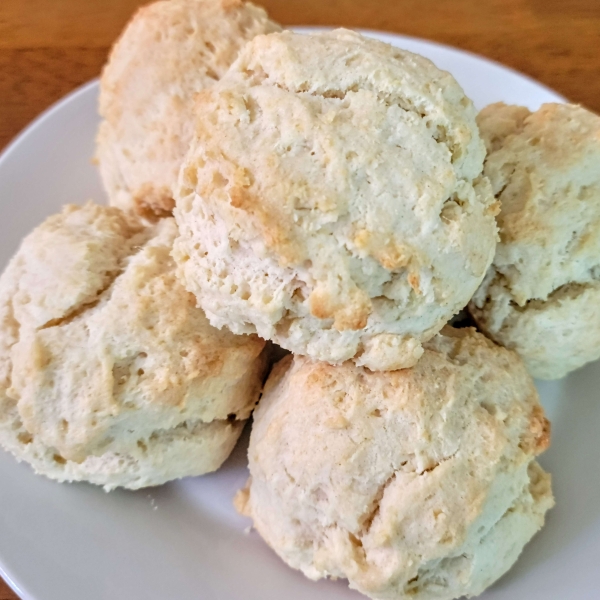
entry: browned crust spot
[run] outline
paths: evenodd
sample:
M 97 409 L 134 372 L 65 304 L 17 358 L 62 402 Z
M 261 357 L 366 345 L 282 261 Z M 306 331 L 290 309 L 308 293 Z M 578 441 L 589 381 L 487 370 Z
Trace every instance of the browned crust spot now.
M 418 274 L 414 272 L 410 272 L 407 278 L 409 284 L 415 293 L 419 295 L 421 294 L 420 285 L 420 278 Z
M 242 6 L 243 2 L 240 0 L 221 0 L 221 7 L 226 11 L 230 11 L 238 8 Z
M 500 201 L 496 200 L 496 201 L 489 205 L 485 211 L 485 215 L 492 216 L 496 217 L 500 213 L 501 209 L 501 205 Z
M 333 327 L 339 331 L 350 330 L 359 330 L 364 328 L 367 324 L 368 318 L 372 311 L 372 305 L 370 299 L 364 292 L 357 290 L 348 295 L 347 301 L 343 302 L 337 297 L 332 297 L 327 291 L 316 289 L 311 293 L 309 300 L 311 314 L 317 318 L 322 319 L 334 319 Z
M 236 180 L 231 185 L 228 190 L 231 205 L 235 208 L 243 211 L 255 218 L 267 247 L 278 254 L 279 262 L 283 267 L 301 263 L 304 259 L 304 253 L 291 228 L 281 225 L 288 220 L 267 209 L 249 189 L 249 185 L 245 180 L 245 175 L 240 183 L 237 176 L 239 171 L 245 171 L 239 168 L 236 172 Z
M 358 249 L 366 251 L 371 256 L 377 260 L 383 267 L 389 270 L 395 270 L 407 267 L 413 259 L 413 252 L 406 245 L 393 241 L 389 241 L 383 244 L 368 230 L 363 229 L 356 232 L 354 239 L 354 243 Z
M 407 280 L 416 295 L 421 295 L 420 278 L 418 271 L 419 260 L 413 249 L 406 245 L 395 241 L 389 241 L 383 244 L 373 236 L 371 232 L 363 229 L 358 231 L 355 235 L 353 240 L 357 248 L 365 251 L 374 258 L 386 269 L 390 271 L 399 271 L 404 268 L 408 270 Z
M 171 190 L 166 187 L 156 188 L 150 183 L 144 183 L 133 196 L 134 210 L 137 215 L 151 222 L 155 222 L 163 218 L 171 216 L 175 205 Z
M 550 445 L 551 429 L 551 425 L 549 421 L 545 416 L 543 408 L 539 405 L 535 405 L 530 416 L 530 422 L 528 434 L 521 446 L 523 451 L 537 455 L 543 453 Z

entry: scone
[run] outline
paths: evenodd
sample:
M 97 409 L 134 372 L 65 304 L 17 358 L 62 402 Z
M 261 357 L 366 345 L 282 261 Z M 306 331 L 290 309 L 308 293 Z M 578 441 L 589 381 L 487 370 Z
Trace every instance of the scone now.
M 480 178 L 485 151 L 476 126 L 473 106 L 453 77 L 424 58 L 347 30 L 305 36 L 288 32 L 255 37 L 220 82 L 197 97 L 196 138 L 181 170 L 175 215 L 180 232 L 173 251 L 183 283 L 196 297 L 213 325 L 229 327 L 235 333 L 256 333 L 293 352 L 335 364 L 351 359 L 376 371 L 413 366 L 422 353 L 421 343 L 430 338 L 470 300 L 491 261 L 496 243 L 495 206 L 487 180 Z
M 533 377 L 544 379 L 557 379 L 588 362 L 600 358 L 600 180 L 600 117 L 578 106 L 559 104 L 545 104 L 534 114 L 524 107 L 508 106 L 501 103 L 489 106 L 480 113 L 478 120 L 488 151 L 484 170 L 502 207 L 498 219 L 500 239 L 492 266 L 470 304 L 470 310 L 480 329 L 494 340 L 519 352 Z
M 151 220 L 169 214 L 173 207 L 173 188 L 182 159 L 187 150 L 193 134 L 193 94 L 212 84 L 222 76 L 247 41 L 258 34 L 279 30 L 279 26 L 269 20 L 264 10 L 240 0 L 170 0 L 153 3 L 139 10 L 114 46 L 100 81 L 100 113 L 104 120 L 100 126 L 97 143 L 97 158 L 103 182 L 112 204 L 137 213 Z
M 119 209 L 88 204 L 82 207 L 68 206 L 59 214 L 51 217 L 29 235 L 0 278 L 0 444 L 21 460 L 29 462 L 37 472 L 61 481 L 87 480 L 110 489 L 118 486 L 138 488 L 217 469 L 228 456 L 259 396 L 266 358 L 263 353 L 264 342 L 255 336 L 238 336 L 212 328 L 192 297 L 176 280 L 170 251 L 177 230 L 173 218 L 160 221 L 156 226 L 144 228 L 126 218 Z
M 479 594 L 510 568 L 527 542 L 543 525 L 545 512 L 554 504 L 548 476 L 534 459 L 549 444 L 549 429 L 533 383 L 518 355 L 494 344 L 473 329 L 447 329 L 425 344 L 424 357 L 411 369 L 377 374 L 348 362 L 338 367 L 295 356 L 283 359 L 269 378 L 254 420 L 249 449 L 249 486 L 236 497 L 237 509 L 251 517 L 258 532 L 287 564 L 315 580 L 326 577 L 348 578 L 350 586 L 377 600 L 443 600 Z

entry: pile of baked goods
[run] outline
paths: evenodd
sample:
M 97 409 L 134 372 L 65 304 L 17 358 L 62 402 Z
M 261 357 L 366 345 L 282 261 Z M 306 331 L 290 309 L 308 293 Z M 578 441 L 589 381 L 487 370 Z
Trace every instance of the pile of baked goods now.
M 344 29 L 305 36 L 283 30 L 259 8 L 239 0 L 162 0 L 139 10 L 115 45 L 102 75 L 97 159 L 110 205 L 67 206 L 28 235 L 0 278 L 0 444 L 38 472 L 54 479 L 136 489 L 217 470 L 233 448 L 247 419 L 254 412 L 249 451 L 250 480 L 234 501 L 283 561 L 312 578 L 346 578 L 352 587 L 375 599 L 453 598 L 480 593 L 511 567 L 554 503 L 549 478 L 535 458 L 549 446 L 549 428 L 531 376 L 558 379 L 600 355 L 600 118 L 577 105 L 545 105 L 535 112 L 499 103 L 479 113 L 454 78 L 425 58 Z M 448 324 L 467 305 L 479 330 Z M 277 346 L 291 352 L 273 366 Z

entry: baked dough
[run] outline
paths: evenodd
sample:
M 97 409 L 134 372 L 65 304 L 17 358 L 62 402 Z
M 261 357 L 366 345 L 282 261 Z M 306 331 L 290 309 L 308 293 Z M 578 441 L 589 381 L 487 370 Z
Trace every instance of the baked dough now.
M 493 263 L 483 283 L 470 304 L 470 309 L 480 329 L 496 341 L 519 352 L 533 376 L 543 379 L 557 379 L 586 363 L 600 358 L 600 206 L 600 117 L 578 106 L 562 104 L 545 104 L 534 114 L 524 107 L 509 106 L 499 103 L 485 108 L 477 118 L 488 150 L 484 173 L 489 177 L 495 194 L 502 206 L 498 219 L 501 237 Z
M 480 178 L 485 151 L 476 126 L 473 106 L 453 77 L 424 58 L 345 30 L 307 36 L 288 32 L 255 37 L 219 83 L 197 96 L 196 138 L 181 170 L 175 214 L 180 232 L 173 251 L 183 283 L 195 295 L 213 325 L 229 327 L 234 333 L 256 333 L 293 352 L 337 364 L 351 358 L 375 371 L 413 366 L 422 353 L 421 343 L 430 338 L 469 301 L 491 261 L 496 243 L 495 206 L 487 180 Z
M 177 229 L 172 217 L 145 229 L 118 209 L 88 203 L 82 207 L 66 206 L 60 214 L 51 217 L 28 236 L 0 279 L 0 443 L 19 459 L 29 462 L 37 472 L 62 481 L 87 480 L 109 489 L 119 486 L 138 488 L 217 469 L 231 451 L 259 396 L 266 359 L 262 340 L 254 336 L 237 336 L 212 328 L 192 297 L 176 280 L 170 252 Z
M 193 97 L 195 93 L 211 85 L 223 75 L 244 44 L 255 35 L 279 30 L 279 26 L 269 20 L 264 10 L 239 0 L 171 0 L 156 2 L 139 9 L 113 48 L 100 80 L 100 113 L 104 120 L 100 126 L 97 143 L 97 157 L 103 182 L 111 204 L 137 213 L 150 220 L 170 214 L 174 204 L 172 191 L 184 155 L 188 149 L 193 133 Z
M 509 569 L 531 537 L 542 527 L 545 513 L 553 504 L 549 477 L 534 460 L 549 444 L 549 429 L 533 383 L 517 354 L 495 345 L 473 329 L 446 328 L 426 344 L 424 355 L 414 368 L 377 374 L 348 362 L 336 367 L 301 357 L 285 357 L 270 375 L 254 419 L 249 448 L 249 486 L 236 497 L 237 509 L 251 517 L 258 532 L 286 563 L 314 580 L 326 577 L 348 578 L 350 586 L 375 599 L 405 600 L 446 599 L 479 594 Z

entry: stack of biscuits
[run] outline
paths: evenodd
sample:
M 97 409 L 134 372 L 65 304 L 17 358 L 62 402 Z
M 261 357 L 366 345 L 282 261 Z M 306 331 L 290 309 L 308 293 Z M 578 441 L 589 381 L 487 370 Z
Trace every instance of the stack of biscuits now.
M 116 43 L 102 75 L 97 160 L 110 204 L 68 205 L 28 235 L 0 278 L 0 444 L 39 473 L 60 481 L 88 481 L 105 487 L 134 489 L 217 470 L 228 456 L 252 413 L 248 483 L 234 501 L 284 562 L 311 578 L 346 578 L 350 586 L 375 599 L 448 599 L 478 595 L 511 567 L 554 503 L 549 478 L 535 458 L 549 446 L 549 427 L 531 377 L 558 379 L 600 355 L 600 118 L 579 106 L 547 104 L 535 112 L 498 103 L 479 113 L 454 78 L 425 58 L 343 29 L 306 36 L 282 30 L 260 8 L 238 0 L 162 0 L 139 10 Z M 450 320 L 467 306 L 477 327 L 453 327 Z M 273 365 L 278 347 L 290 352 Z

